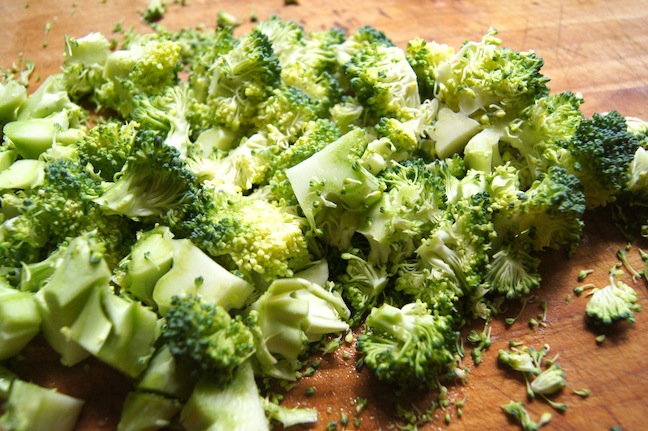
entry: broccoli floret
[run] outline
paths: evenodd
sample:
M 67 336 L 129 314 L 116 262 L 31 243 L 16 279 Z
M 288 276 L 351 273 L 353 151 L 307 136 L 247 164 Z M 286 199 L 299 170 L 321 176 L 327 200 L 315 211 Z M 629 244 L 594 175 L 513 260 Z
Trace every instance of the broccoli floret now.
M 573 137 L 562 144 L 569 151 L 560 163 L 578 178 L 583 186 L 588 209 L 606 205 L 615 200 L 617 195 L 623 190 L 629 179 L 629 169 L 635 154 L 641 143 L 640 139 L 634 134 L 629 132 L 625 118 L 617 111 L 612 111 L 606 114 L 594 114 L 592 118 L 581 121 Z
M 131 122 L 125 124 L 113 121 L 110 121 L 91 128 L 88 132 L 77 144 L 77 151 L 79 159 L 79 164 L 83 166 L 91 165 L 93 170 L 96 174 L 100 175 L 102 180 L 107 181 L 112 181 L 116 173 L 121 171 L 131 151 L 137 130 L 137 123 Z
M 257 193 L 246 195 L 240 193 L 206 188 L 200 196 L 197 209 L 194 216 L 183 223 L 183 233 L 208 254 L 219 260 L 229 269 L 236 270 L 249 277 L 259 275 L 267 281 L 279 277 L 290 277 L 298 269 L 310 261 L 307 238 L 305 233 L 306 223 L 305 219 L 295 213 L 294 209 L 278 204 L 273 204 Z
M 519 298 L 530 293 L 533 290 L 540 287 L 541 276 L 539 270 L 540 259 L 529 250 L 526 242 L 522 241 L 513 241 L 503 246 L 492 255 L 490 265 L 484 278 L 493 293 L 511 299 Z
M 238 315 L 233 317 L 223 307 L 206 302 L 199 296 L 188 295 L 182 297 L 176 296 L 172 298 L 171 306 L 165 316 L 165 321 L 162 334 L 162 339 L 169 347 L 170 353 L 179 361 L 189 361 L 197 368 L 219 380 L 225 382 L 231 378 L 235 369 L 253 355 L 256 349 L 253 332 L 247 327 L 254 322 L 248 323 Z
M 380 177 L 386 186 L 380 201 L 370 208 L 364 221 L 356 230 L 369 240 L 371 246 L 370 261 L 380 264 L 390 261 L 396 262 L 411 255 L 418 246 L 423 236 L 430 232 L 444 215 L 446 199 L 444 182 L 442 177 L 438 175 L 434 165 L 428 167 L 422 159 L 411 158 L 401 164 L 396 164 L 386 170 Z
M 163 18 L 167 11 L 167 4 L 165 0 L 148 0 L 147 6 L 141 13 L 142 17 L 145 22 L 152 23 L 159 21 Z
M 267 99 L 280 81 L 281 68 L 277 57 L 274 53 L 271 42 L 266 35 L 257 30 L 255 30 L 238 39 L 236 46 L 226 54 L 217 58 L 209 70 L 210 82 L 205 102 L 215 125 L 223 125 L 233 130 L 252 126 L 261 102 Z
M 40 260 L 66 241 L 87 232 L 93 231 L 107 246 L 107 259 L 112 267 L 126 254 L 134 231 L 134 225 L 126 218 L 115 215 L 106 215 L 93 201 L 99 194 L 101 182 L 94 174 L 84 169 L 81 165 L 68 161 L 55 161 L 45 165 L 43 183 L 28 194 L 21 197 L 18 215 L 5 221 L 0 229 L 2 233 L 2 265 L 17 267 L 22 262 L 28 263 Z
M 21 84 L 14 80 L 6 80 L 1 82 L 0 83 L 0 126 L 17 119 L 18 111 L 22 105 L 27 101 L 27 88 Z
M 419 87 L 419 92 L 422 99 L 433 99 L 435 96 L 435 92 L 437 68 L 455 54 L 454 49 L 448 45 L 439 43 L 435 41 L 427 41 L 419 37 L 416 37 L 409 41 L 406 48 L 407 59 L 417 76 Z
M 585 197 L 576 176 L 568 173 L 564 168 L 557 166 L 552 166 L 525 191 L 520 191 L 514 199 L 509 201 L 507 206 L 500 202 L 500 210 L 493 216 L 493 221 L 498 238 L 504 239 L 516 236 L 518 241 L 527 240 L 532 250 L 543 250 L 549 248 L 558 249 L 564 247 L 571 252 L 578 245 L 583 229 L 584 224 L 582 218 L 585 208 Z
M 342 333 L 350 327 L 345 321 L 350 315 L 348 308 L 340 296 L 324 287 L 297 274 L 292 278 L 277 279 L 270 284 L 267 289 L 247 310 L 247 314 L 257 320 L 259 330 L 255 357 L 264 374 L 282 379 L 295 380 L 300 358 L 307 350 L 308 344 L 319 341 L 327 334 Z
M 278 58 L 281 69 L 291 63 L 300 59 L 299 54 L 301 50 L 303 50 L 306 43 L 307 35 L 303 27 L 294 21 L 288 20 L 284 20 L 276 15 L 271 15 L 269 18 L 258 23 L 254 26 L 254 30 L 258 31 L 266 36 L 271 43 L 273 51 Z
M 378 45 L 386 47 L 393 47 L 397 45 L 386 35 L 386 33 L 369 25 L 365 25 L 358 28 L 341 44 L 337 47 L 337 60 L 339 65 L 344 65 L 358 52 L 370 45 Z
M 105 62 L 103 73 L 104 81 L 100 86 L 95 88 L 92 100 L 100 106 L 113 109 L 125 118 L 132 115 L 134 107 L 133 101 L 135 97 L 141 95 L 149 97 L 161 94 L 168 88 L 176 84 L 178 73 L 182 67 L 180 61 L 181 45 L 159 34 L 150 35 L 140 35 L 128 41 L 127 45 L 122 49 L 111 52 Z
M 173 225 L 179 221 L 188 210 L 197 186 L 197 179 L 188 169 L 176 147 L 167 145 L 163 137 L 154 131 L 142 130 L 137 133 L 126 162 L 121 171 L 116 174 L 114 181 L 103 183 L 101 194 L 94 201 L 108 214 L 119 214 L 140 222 L 159 223 Z
M 177 149 L 182 157 L 186 157 L 191 150 L 192 144 L 190 139 L 191 127 L 189 118 L 192 101 L 192 92 L 188 86 L 181 84 L 167 88 L 164 92 L 152 97 L 139 96 L 134 99 L 134 110 L 131 117 L 140 124 L 141 128 L 158 131 L 165 135 L 165 144 Z
M 538 422 L 534 421 L 530 416 L 524 404 L 519 401 L 511 401 L 501 406 L 502 410 L 517 420 L 524 431 L 538 431 L 543 426 L 548 424 L 552 418 L 552 414 L 548 412 L 542 414 Z
M 424 303 L 417 301 L 399 308 L 386 304 L 372 310 L 365 322 L 366 331 L 358 336 L 356 349 L 363 354 L 361 365 L 369 367 L 378 379 L 402 388 L 425 389 L 435 387 L 440 379 L 449 374 L 455 369 L 455 358 L 458 333 L 453 330 L 453 317 L 436 315 Z
M 436 67 L 435 84 L 435 98 L 456 112 L 461 112 L 474 118 L 484 124 L 489 124 L 493 119 L 499 121 L 501 117 L 508 115 L 515 119 L 522 109 L 532 104 L 535 99 L 548 94 L 547 79 L 539 72 L 545 62 L 533 52 L 518 52 L 501 46 L 501 41 L 496 36 L 496 31 L 492 30 L 478 42 L 466 42 L 459 50 Z
M 299 137 L 300 137 L 308 123 L 322 117 L 325 111 L 321 102 L 305 93 L 297 87 L 289 86 L 282 86 L 275 89 L 270 97 L 259 105 L 259 111 L 254 121 L 257 129 L 262 130 L 269 126 L 275 127 L 293 143 Z
M 70 431 L 74 429 L 83 407 L 84 401 L 53 389 L 43 387 L 16 378 L 12 383 L 10 392 L 5 406 L 5 410 L 0 419 L 0 428 L 9 431 Z
M 415 114 L 421 103 L 416 75 L 407 61 L 404 51 L 400 48 L 381 45 L 370 45 L 355 54 L 349 62 L 345 63 L 342 70 L 350 88 L 361 103 L 376 120 L 385 117 L 395 118 L 402 121 L 411 119 Z
M 609 326 L 615 322 L 624 320 L 633 324 L 635 312 L 640 311 L 641 307 L 638 303 L 638 297 L 636 291 L 629 285 L 618 279 L 619 272 L 613 268 L 610 272 L 608 285 L 602 288 L 593 289 L 592 293 L 585 310 L 587 319 L 595 325 L 604 326 Z
M 364 211 L 379 200 L 381 195 L 381 185 L 379 180 L 362 166 L 358 161 L 368 146 L 366 132 L 361 129 L 354 129 L 302 162 L 286 170 L 286 174 L 301 208 L 313 231 L 323 235 L 327 222 L 334 222 L 335 227 L 340 219 L 339 210 Z M 330 229 L 326 233 L 332 233 L 327 239 L 339 235 Z
M 106 37 L 102 34 L 97 32 L 93 32 L 81 38 L 65 37 L 65 47 L 62 71 L 64 78 L 65 87 L 69 95 L 75 100 L 79 100 L 87 96 L 92 96 L 95 90 L 101 86 L 104 82 L 104 70 L 106 62 L 111 52 L 110 47 L 110 43 Z
M 264 403 L 256 383 L 251 361 L 246 361 L 236 369 L 230 382 L 224 386 L 216 379 L 206 376 L 199 381 L 181 411 L 179 421 L 183 428 L 191 430 L 211 430 L 215 431 L 242 430 L 269 431 L 269 422 L 264 411 Z
M 117 431 L 134 431 L 150 429 L 160 429 L 160 427 L 169 426 L 181 410 L 183 405 L 181 401 L 177 399 L 167 397 L 156 393 L 140 391 L 131 391 L 127 395 L 124 401 L 123 406 L 117 427 Z
M 307 124 L 303 133 L 295 142 L 276 155 L 272 160 L 268 168 L 265 181 L 275 199 L 279 201 L 283 200 L 287 205 L 292 205 L 297 203 L 291 186 L 286 174 L 287 169 L 294 166 L 320 151 L 326 146 L 340 138 L 341 132 L 338 126 L 330 120 L 324 119 L 318 119 Z
M 37 335 L 40 330 L 41 316 L 32 293 L 27 291 L 22 291 L 15 289 L 3 280 L 0 280 L 0 360 L 4 360 L 15 356 L 22 351 L 27 344 Z

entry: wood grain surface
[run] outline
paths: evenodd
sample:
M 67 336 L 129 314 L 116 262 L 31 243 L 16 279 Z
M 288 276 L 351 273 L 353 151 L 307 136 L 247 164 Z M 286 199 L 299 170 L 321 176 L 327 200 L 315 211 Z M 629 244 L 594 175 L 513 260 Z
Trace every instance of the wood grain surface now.
M 402 48 L 415 35 L 458 47 L 464 40 L 478 40 L 491 27 L 496 28 L 505 45 L 517 50 L 535 50 L 545 61 L 544 71 L 554 92 L 569 90 L 582 93 L 586 102 L 582 107 L 586 115 L 616 109 L 625 115 L 648 118 L 648 1 L 642 0 L 542 0 L 477 1 L 407 0 L 358 1 L 300 0 L 298 5 L 286 6 L 282 0 L 230 1 L 187 0 L 185 7 L 171 0 L 162 24 L 172 30 L 203 24 L 213 27 L 218 10 L 230 12 L 246 22 L 237 31 L 247 31 L 252 10 L 263 20 L 273 14 L 300 22 L 307 30 L 321 30 L 335 26 L 351 31 L 366 23 L 384 31 Z M 627 242 L 610 221 L 605 209 L 586 216 L 586 232 L 578 251 L 571 258 L 557 252 L 542 255 L 543 284 L 537 295 L 548 303 L 547 327 L 529 328 L 527 320 L 541 311 L 537 302 L 528 306 L 516 325 L 505 326 L 502 319 L 517 314 L 520 305 L 512 302 L 506 314 L 493 322 L 492 344 L 479 367 L 466 360 L 471 370 L 466 384 L 450 387 L 450 399 L 466 401 L 460 419 L 454 406 L 439 412 L 433 422 L 420 426 L 419 430 L 496 430 L 517 429 L 498 406 L 512 400 L 526 400 L 523 379 L 497 365 L 497 351 L 514 339 L 539 348 L 548 343 L 565 371 L 568 387 L 554 399 L 569 404 L 566 413 L 556 413 L 547 430 L 607 430 L 616 425 L 627 431 L 648 430 L 648 283 L 627 279 L 638 291 L 644 312 L 638 314 L 634 325 L 624 324 L 607 333 L 604 343 L 596 344 L 597 333 L 584 323 L 585 298 L 573 297 L 572 288 L 578 284 L 577 275 L 582 268 L 595 269 L 587 281 L 604 287 L 617 250 Z M 37 62 L 35 77 L 57 72 L 62 60 L 64 34 L 79 37 L 96 30 L 110 36 L 116 23 L 146 31 L 138 13 L 146 7 L 147 0 L 0 0 L 0 68 L 5 69 L 22 57 Z M 315 375 L 303 379 L 287 396 L 287 405 L 315 406 L 320 412 L 320 422 L 306 429 L 324 430 L 345 413 L 352 419 L 346 429 L 378 430 L 397 429 L 394 408 L 396 399 L 388 388 L 375 382 L 366 370 L 355 371 L 355 354 L 349 345 L 323 359 Z M 127 379 L 92 359 L 70 369 L 59 365 L 57 356 L 38 340 L 28 347 L 22 360 L 12 364 L 21 377 L 87 400 L 78 431 L 115 430 L 123 398 L 130 387 Z M 533 419 L 551 408 L 540 399 L 527 402 Z M 369 400 L 358 429 L 353 423 L 358 398 Z M 630 253 L 632 264 L 642 267 L 636 247 L 648 247 L 638 242 Z M 432 395 L 409 394 L 423 407 L 433 399 Z M 592 394 L 584 400 L 571 391 L 588 387 Z M 307 387 L 315 387 L 314 396 L 304 396 Z M 448 425 L 444 419 L 447 412 L 451 420 Z

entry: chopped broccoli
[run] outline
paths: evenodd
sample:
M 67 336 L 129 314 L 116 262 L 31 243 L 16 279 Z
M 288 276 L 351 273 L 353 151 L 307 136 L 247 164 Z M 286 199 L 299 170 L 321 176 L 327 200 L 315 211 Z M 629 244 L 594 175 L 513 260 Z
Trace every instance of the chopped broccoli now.
M 592 208 L 606 205 L 614 201 L 616 197 L 625 187 L 629 179 L 629 168 L 641 142 L 638 136 L 628 131 L 627 123 L 624 117 L 616 111 L 612 111 L 606 114 L 594 114 L 592 118 L 581 121 L 573 137 L 563 143 L 568 152 L 561 164 L 580 180 L 584 190 L 587 207 Z
M 372 309 L 365 322 L 366 330 L 358 338 L 356 347 L 363 355 L 362 364 L 370 368 L 379 380 L 402 387 L 419 388 L 435 387 L 439 380 L 453 371 L 456 365 L 455 360 L 457 334 L 453 329 L 453 319 L 449 316 L 441 316 L 432 312 L 424 303 L 419 301 L 405 305 L 400 309 L 387 304 Z
M 609 284 L 602 288 L 598 288 L 594 289 L 588 302 L 586 308 L 586 316 L 589 321 L 596 325 L 603 326 L 608 326 L 615 322 L 624 320 L 631 323 L 634 322 L 634 314 L 642 308 L 637 304 L 638 298 L 636 291 L 630 286 L 618 279 L 619 273 L 614 268 L 610 270 L 609 279 Z
M 260 333 L 257 337 L 257 347 L 255 357 L 264 374 L 286 380 L 295 380 L 300 358 L 305 352 L 309 343 L 319 341 L 327 334 L 345 332 L 350 326 L 343 320 L 348 318 L 350 312 L 340 296 L 315 283 L 296 274 L 294 278 L 277 279 L 271 283 L 267 289 L 247 310 L 247 314 L 257 320 Z
M 43 387 L 16 378 L 12 383 L 4 412 L 0 418 L 0 428 L 9 431 L 70 431 L 74 429 L 83 407 L 84 401 L 53 389 Z
M 4 360 L 15 356 L 23 350 L 26 346 L 40 331 L 41 315 L 34 298 L 31 292 L 17 290 L 10 286 L 4 281 L 0 281 L 0 360 Z
M 256 348 L 253 333 L 248 327 L 245 321 L 239 316 L 232 317 L 223 307 L 206 302 L 199 296 L 188 295 L 182 297 L 176 296 L 172 298 L 171 306 L 165 315 L 165 322 L 163 327 L 162 338 L 169 347 L 170 353 L 178 360 L 188 360 L 197 368 L 219 380 L 226 381 L 232 377 L 234 370 L 254 354 Z

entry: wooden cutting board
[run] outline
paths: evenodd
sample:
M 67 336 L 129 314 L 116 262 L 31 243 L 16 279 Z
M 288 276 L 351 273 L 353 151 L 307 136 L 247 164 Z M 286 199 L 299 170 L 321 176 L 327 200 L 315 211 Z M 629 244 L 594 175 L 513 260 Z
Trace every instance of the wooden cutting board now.
M 186 0 L 187 6 L 168 0 L 169 10 L 161 24 L 172 30 L 202 24 L 213 26 L 218 10 L 230 12 L 245 22 L 238 32 L 248 31 L 251 11 L 263 20 L 273 14 L 299 22 L 309 30 L 323 30 L 336 25 L 350 32 L 366 23 L 386 32 L 400 47 L 416 36 L 436 40 L 457 48 L 464 40 L 478 40 L 491 26 L 497 29 L 505 45 L 517 50 L 535 50 L 545 61 L 544 71 L 554 92 L 569 90 L 582 93 L 586 101 L 582 108 L 586 115 L 616 109 L 625 115 L 648 118 L 648 0 L 493 1 L 383 0 L 379 2 L 361 1 L 300 0 L 298 5 L 285 6 L 282 0 L 230 1 Z M 603 287 L 607 281 L 607 272 L 616 263 L 615 251 L 627 244 L 604 210 L 587 216 L 586 231 L 579 250 L 569 258 L 556 251 L 542 256 L 543 283 L 537 303 L 529 305 L 516 324 L 507 327 L 502 320 L 518 313 L 520 304 L 510 304 L 507 312 L 493 323 L 492 344 L 479 367 L 466 360 L 471 370 L 466 384 L 450 387 L 450 399 L 465 400 L 461 419 L 453 406 L 419 429 L 482 430 L 517 429 L 498 407 L 512 399 L 526 401 L 524 383 L 519 376 L 497 365 L 497 351 L 514 339 L 538 348 L 548 344 L 564 370 L 569 386 L 555 399 L 569 404 L 565 414 L 555 414 L 549 428 L 564 430 L 605 430 L 621 425 L 625 431 L 647 429 L 648 395 L 648 311 L 638 314 L 634 325 L 624 324 L 607 334 L 604 343 L 596 344 L 596 333 L 583 322 L 586 299 L 572 296 L 580 269 L 595 269 L 587 281 Z M 0 65 L 4 71 L 21 57 L 37 62 L 36 75 L 42 79 L 60 68 L 65 33 L 78 38 L 94 30 L 110 36 L 116 23 L 145 30 L 138 13 L 145 8 L 147 0 L 1 0 L 0 7 Z M 366 370 L 356 371 L 354 350 L 347 345 L 334 354 L 323 358 L 316 374 L 301 381 L 287 397 L 286 404 L 317 407 L 321 418 L 310 430 L 324 430 L 331 421 L 339 421 L 344 412 L 351 418 L 348 429 L 357 429 L 353 424 L 358 398 L 368 399 L 366 408 L 359 416 L 362 430 L 392 429 L 394 398 L 389 389 L 375 382 Z M 81 431 L 114 430 L 123 399 L 129 388 L 128 380 L 94 360 L 69 369 L 59 365 L 57 356 L 39 341 L 30 345 L 16 368 L 22 377 L 88 400 L 77 430 Z M 548 303 L 546 327 L 529 328 L 527 320 L 541 312 L 538 304 L 542 299 Z M 627 279 L 637 290 L 644 309 L 648 304 L 648 283 Z M 527 404 L 534 419 L 551 408 L 539 399 Z M 630 252 L 631 261 L 638 269 L 642 266 L 637 247 L 648 247 L 638 242 Z M 588 387 L 593 393 L 584 400 L 571 391 Z M 416 394 L 423 406 L 433 397 Z M 315 395 L 305 396 L 307 387 L 315 387 Z M 449 426 L 444 420 L 446 411 L 451 419 Z

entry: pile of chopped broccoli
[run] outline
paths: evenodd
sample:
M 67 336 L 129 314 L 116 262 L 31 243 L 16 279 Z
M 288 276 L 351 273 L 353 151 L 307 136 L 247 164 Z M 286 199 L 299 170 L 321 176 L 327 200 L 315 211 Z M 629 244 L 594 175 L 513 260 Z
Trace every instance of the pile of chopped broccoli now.
M 445 379 L 464 376 L 460 331 L 468 322 L 486 320 L 484 333 L 469 333 L 476 364 L 491 341 L 489 323 L 501 312 L 503 301 L 521 299 L 541 287 L 540 252 L 553 248 L 573 253 L 580 242 L 587 210 L 607 205 L 638 210 L 638 233 L 648 237 L 648 173 L 648 122 L 613 112 L 584 117 L 580 93 L 550 93 L 538 54 L 505 48 L 494 30 L 456 49 L 435 41 L 413 38 L 402 49 L 378 29 L 366 25 L 349 34 L 335 28 L 315 32 L 277 16 L 253 23 L 248 32 L 234 33 L 239 21 L 221 11 L 215 28 L 171 31 L 156 25 L 149 34 L 128 33 L 119 47 L 99 33 L 66 38 L 61 69 L 30 93 L 21 81 L 7 77 L 0 85 L 0 361 L 18 356 L 39 333 L 68 367 L 93 356 L 133 380 L 118 426 L 119 431 L 177 427 L 189 430 L 270 429 L 274 421 L 287 426 L 316 421 L 316 411 L 282 407 L 260 381 L 299 379 L 303 359 L 319 345 L 328 353 L 351 328 L 360 331 L 355 345 L 360 363 L 378 379 L 401 389 L 441 389 Z M 8 399 L 0 427 L 37 430 L 57 421 L 62 431 L 71 429 L 83 401 L 24 382 L 0 368 L 0 398 Z M 529 396 L 548 397 L 566 386 L 563 370 L 556 364 L 542 369 L 543 350 L 517 348 L 499 351 L 499 361 L 525 374 Z M 593 289 L 585 312 L 588 320 L 604 327 L 620 319 L 632 322 L 639 307 L 637 293 L 611 272 L 609 287 Z M 533 422 L 520 402 L 501 406 L 527 429 L 538 429 L 549 417 Z M 159 21 L 167 11 L 166 1 L 151 0 L 141 15 L 146 22 Z

